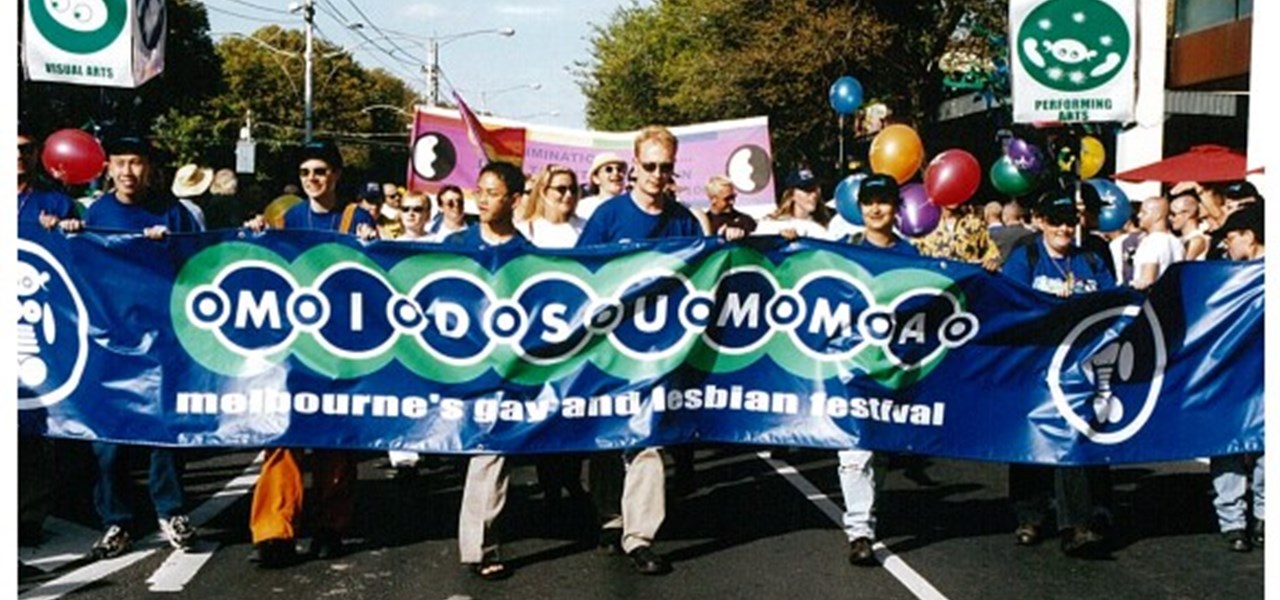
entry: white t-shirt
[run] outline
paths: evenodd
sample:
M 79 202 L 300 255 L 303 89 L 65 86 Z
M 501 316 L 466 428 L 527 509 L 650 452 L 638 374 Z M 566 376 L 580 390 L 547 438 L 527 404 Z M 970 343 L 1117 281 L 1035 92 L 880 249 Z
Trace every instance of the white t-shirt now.
M 759 221 L 754 235 L 776 235 L 787 229 L 794 229 L 798 236 L 819 239 L 829 239 L 830 233 L 827 229 L 815 221 L 808 219 L 771 219 L 767 218 Z
M 1161 276 L 1171 264 L 1184 260 L 1185 251 L 1180 239 L 1167 232 L 1151 232 L 1144 236 L 1135 253 L 1133 261 L 1136 273 L 1142 265 L 1157 263 L 1157 279 Z
M 599 194 L 580 199 L 575 210 L 576 215 L 584 221 L 589 220 L 592 215 L 599 206 L 604 202 L 610 199 L 613 196 L 604 196 Z
M 565 222 L 554 224 L 540 217 L 534 220 L 523 223 L 519 226 L 519 230 L 531 243 L 540 248 L 571 248 L 575 246 L 585 222 L 582 218 L 574 216 Z
M 442 221 L 438 230 L 434 233 L 428 233 L 423 239 L 423 241 L 438 243 L 443 242 L 445 238 L 454 233 L 468 229 L 464 222 L 463 226 L 456 229 L 450 229 L 448 224 Z

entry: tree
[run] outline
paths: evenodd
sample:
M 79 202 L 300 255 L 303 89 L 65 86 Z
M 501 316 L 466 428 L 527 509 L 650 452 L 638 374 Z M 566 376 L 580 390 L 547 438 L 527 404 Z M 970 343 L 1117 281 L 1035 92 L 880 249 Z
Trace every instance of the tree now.
M 967 16 L 1002 30 L 1005 4 L 981 0 L 912 0 L 833 1 L 815 0 L 660 0 L 653 5 L 624 7 L 615 12 L 607 24 L 595 28 L 592 60 L 577 64 L 578 83 L 586 96 L 589 126 L 607 130 L 634 129 L 649 123 L 679 124 L 762 115 L 769 116 L 776 162 L 783 171 L 801 162 L 826 175 L 834 171 L 837 117 L 828 105 L 827 89 L 842 74 L 859 78 L 869 99 L 884 101 L 905 121 L 927 129 L 943 93 L 940 69 L 934 68 L 962 17 Z

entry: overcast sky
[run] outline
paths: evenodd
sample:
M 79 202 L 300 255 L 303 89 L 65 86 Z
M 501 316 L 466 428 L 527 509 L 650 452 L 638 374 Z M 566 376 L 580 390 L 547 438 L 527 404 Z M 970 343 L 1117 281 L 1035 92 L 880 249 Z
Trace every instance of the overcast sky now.
M 444 76 L 440 85 L 442 98 L 448 98 L 455 87 L 472 108 L 536 123 L 576 128 L 585 128 L 585 101 L 570 70 L 575 62 L 588 60 L 593 24 L 605 24 L 617 7 L 632 4 L 631 0 L 574 0 L 550 3 L 527 0 L 410 1 L 372 0 L 316 0 L 318 34 L 351 50 L 363 65 L 388 69 L 425 96 L 428 82 L 420 67 L 428 62 L 425 42 L 405 38 L 395 31 L 423 38 L 435 36 L 442 40 L 439 60 Z M 302 17 L 288 14 L 288 0 L 203 0 L 209 12 L 210 31 L 249 33 L 270 23 L 301 29 Z M 505 37 L 492 33 L 449 39 L 456 34 L 509 27 L 516 30 L 515 36 Z M 356 22 L 364 25 L 356 32 L 345 25 Z M 366 41 L 360 33 L 375 41 Z

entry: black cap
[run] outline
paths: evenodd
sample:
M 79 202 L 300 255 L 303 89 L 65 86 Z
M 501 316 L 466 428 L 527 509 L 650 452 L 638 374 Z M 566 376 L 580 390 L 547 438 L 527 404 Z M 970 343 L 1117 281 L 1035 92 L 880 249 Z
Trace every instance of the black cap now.
M 1072 197 L 1058 193 L 1046 193 L 1039 200 L 1036 207 L 1036 212 L 1044 218 L 1052 222 L 1065 222 L 1079 220 L 1079 215 L 1075 201 Z
M 1246 204 L 1241 208 L 1231 213 L 1217 232 L 1223 236 L 1233 231 L 1251 231 L 1260 242 L 1264 239 L 1264 217 L 1262 204 Z
M 1239 200 L 1249 198 L 1259 198 L 1258 193 L 1254 185 L 1247 181 L 1237 181 L 1227 184 L 1222 193 L 1223 197 L 1230 200 Z
M 344 169 L 344 162 L 338 148 L 334 142 L 329 140 L 314 140 L 303 145 L 299 151 L 297 163 L 300 164 L 309 160 L 316 159 L 321 160 L 328 164 L 332 169 Z
M 806 168 L 802 168 L 790 174 L 786 180 L 785 184 L 787 188 L 795 188 L 810 189 L 817 186 L 817 182 L 816 178 L 810 169 Z
M 900 189 L 895 179 L 891 176 L 884 174 L 872 174 L 863 179 L 858 190 L 858 204 L 867 204 L 876 198 L 889 200 L 892 204 L 897 205 L 900 201 Z
M 384 201 L 384 196 L 381 183 L 376 182 L 366 182 L 359 191 L 358 198 L 372 203 L 380 203 Z
M 132 134 L 125 134 L 108 138 L 103 145 L 105 152 L 108 156 L 129 155 L 135 155 L 150 158 L 154 156 L 154 149 L 150 142 L 141 136 Z

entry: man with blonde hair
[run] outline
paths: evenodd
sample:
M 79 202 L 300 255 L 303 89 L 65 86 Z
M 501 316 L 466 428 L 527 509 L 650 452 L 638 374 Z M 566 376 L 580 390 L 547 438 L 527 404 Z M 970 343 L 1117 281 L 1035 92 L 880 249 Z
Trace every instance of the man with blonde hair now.
M 709 179 L 705 187 L 705 191 L 709 201 L 707 216 L 709 223 L 710 233 L 718 235 L 724 234 L 727 239 L 736 239 L 745 235 L 749 235 L 756 229 L 757 223 L 753 218 L 737 210 L 734 205 L 737 197 L 737 191 L 730 179 L 720 175 L 715 175 Z
M 1145 233 L 1134 255 L 1134 278 L 1132 284 L 1136 289 L 1145 289 L 1153 284 L 1171 264 L 1184 260 L 1184 251 L 1181 241 L 1169 232 L 1169 203 L 1167 199 L 1157 196 L 1143 200 L 1139 214 L 1139 226 Z

